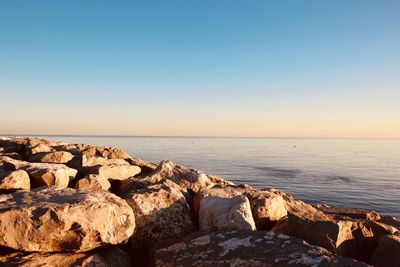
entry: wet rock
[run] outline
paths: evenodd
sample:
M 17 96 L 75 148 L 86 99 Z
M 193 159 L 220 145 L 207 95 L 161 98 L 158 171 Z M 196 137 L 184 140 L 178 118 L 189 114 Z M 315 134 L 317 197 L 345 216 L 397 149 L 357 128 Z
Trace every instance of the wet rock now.
M 373 253 L 369 261 L 369 264 L 380 267 L 400 266 L 400 235 L 384 235 L 379 238 L 377 247 Z
M 197 232 L 177 241 L 161 242 L 155 246 L 153 254 L 153 266 L 256 266 L 351 266 L 368 266 L 365 264 L 351 259 L 338 256 L 320 247 L 309 245 L 300 239 L 270 232 L 260 231 L 219 231 L 215 232 Z
M 30 180 L 29 176 L 27 172 L 23 170 L 9 171 L 7 172 L 1 169 L 0 170 L 0 190 L 30 190 Z
M 205 197 L 201 199 L 199 211 L 199 224 L 200 230 L 255 230 L 255 223 L 251 212 L 249 200 L 245 196 L 239 195 L 231 198 L 213 197 Z
M 183 194 L 173 186 L 173 182 L 167 180 L 163 180 L 159 182 L 139 189 L 132 190 L 122 196 L 130 206 L 135 214 L 136 224 L 135 234 L 131 237 L 131 243 L 133 247 L 148 245 L 156 241 L 173 238 L 179 238 L 195 230 L 190 214 L 190 209 Z
M 360 219 L 377 220 L 381 219 L 380 215 L 376 212 L 372 210 L 363 209 L 357 208 L 339 208 L 328 206 L 329 205 L 319 204 L 321 205 L 316 205 L 316 209 L 317 208 L 325 213 L 338 216 L 344 217 L 348 217 L 356 219 Z
M 75 187 L 77 189 L 93 191 L 109 190 L 111 186 L 110 182 L 105 178 L 100 175 L 90 174 L 76 182 Z
M 30 191 L 19 191 L 12 194 L 0 195 L 0 245 L 18 250 L 33 252 L 49 252 L 72 251 L 81 252 L 86 251 L 110 244 L 118 244 L 126 242 L 133 232 L 135 225 L 132 209 L 120 198 L 106 191 L 98 192 L 88 192 L 67 188 L 59 189 L 54 188 L 40 188 Z
M 4 166 L 12 170 L 23 170 L 27 172 L 31 178 L 33 187 L 44 186 L 55 186 L 63 188 L 68 186 L 69 182 L 74 179 L 78 171 L 74 169 L 62 164 L 38 163 L 33 163 L 22 161 L 14 160 L 10 158 L 4 157 L 0 157 L 0 161 L 2 161 Z
M 74 157 L 70 152 L 64 151 L 54 151 L 56 152 L 42 153 L 38 153 L 33 155 L 29 157 L 29 161 L 32 162 L 52 163 L 68 163 Z
M 7 267 L 40 267 L 44 266 L 53 267 L 90 267 L 94 266 L 105 267 L 130 267 L 129 256 L 124 252 L 117 248 L 107 248 L 105 249 L 83 253 L 32 253 L 30 254 L 18 252 L 2 255 L 0 255 L 0 265 Z

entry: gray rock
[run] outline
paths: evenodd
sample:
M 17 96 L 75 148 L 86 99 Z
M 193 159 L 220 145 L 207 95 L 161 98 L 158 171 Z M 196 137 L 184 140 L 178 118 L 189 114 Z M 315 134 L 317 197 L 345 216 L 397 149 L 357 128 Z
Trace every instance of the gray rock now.
M 338 266 L 344 267 L 349 266 L 367 266 L 366 264 L 347 258 L 335 255 L 325 249 L 307 244 L 303 240 L 296 238 L 264 231 L 218 231 L 216 232 L 197 232 L 177 241 L 162 242 L 156 245 L 153 252 L 153 266 L 162 266 L 166 267 L 173 266 L 248 266 L 256 267 L 263 266 Z

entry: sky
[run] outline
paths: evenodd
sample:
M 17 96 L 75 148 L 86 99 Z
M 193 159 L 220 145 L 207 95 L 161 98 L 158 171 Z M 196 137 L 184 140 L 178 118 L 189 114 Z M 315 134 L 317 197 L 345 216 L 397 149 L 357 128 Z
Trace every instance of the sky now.
M 22 135 L 36 134 L 79 135 L 214 136 L 352 138 L 400 138 L 400 1 L 341 0 L 335 1 L 261 1 L 215 0 L 189 1 L 185 0 L 151 1 L 42 1 L 0 0 L 0 133 Z

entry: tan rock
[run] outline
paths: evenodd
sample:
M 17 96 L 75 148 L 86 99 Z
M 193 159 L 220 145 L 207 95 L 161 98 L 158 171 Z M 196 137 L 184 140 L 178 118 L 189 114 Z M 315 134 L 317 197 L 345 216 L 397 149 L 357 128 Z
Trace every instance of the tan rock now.
M 0 157 L 0 161 L 10 169 L 19 170 L 19 169 L 24 170 L 28 173 L 32 180 L 32 184 L 34 187 L 43 186 L 48 186 L 67 187 L 69 182 L 74 179 L 77 173 L 77 170 L 70 168 L 65 165 L 61 164 L 39 163 L 33 163 L 22 161 L 14 160 L 10 158 L 4 157 Z
M 239 195 L 244 195 L 249 199 L 254 220 L 258 230 L 265 230 L 269 229 L 279 220 L 287 215 L 288 209 L 286 203 L 287 200 L 291 200 L 290 197 L 283 193 L 273 189 L 257 190 L 247 185 L 218 185 L 211 188 L 205 188 L 196 193 L 194 197 L 194 211 L 198 216 L 199 204 L 202 198 L 208 196 L 227 197 L 231 197 Z
M 195 230 L 191 217 L 189 207 L 183 194 L 178 190 L 174 188 L 173 182 L 167 180 L 163 180 L 159 182 L 140 189 L 132 190 L 123 196 L 134 212 L 136 221 L 136 228 L 135 233 L 130 240 L 133 247 L 152 244 L 156 241 L 173 238 L 179 238 Z
M 105 178 L 100 175 L 90 174 L 76 182 L 75 187 L 77 189 L 93 191 L 109 190 L 111 186 L 110 182 Z
M 33 252 L 51 252 L 70 251 L 83 252 L 110 244 L 120 244 L 126 242 L 134 231 L 135 225 L 132 209 L 127 205 L 125 201 L 107 191 L 97 192 L 82 191 L 68 188 L 63 189 L 51 188 L 41 188 L 31 191 L 20 191 L 6 195 L 0 195 L 0 245 L 18 250 Z
M 91 252 L 81 253 L 42 253 L 44 254 L 37 253 L 25 254 L 27 253 L 16 252 L 4 255 L 0 255 L 0 266 L 11 267 L 63 267 L 91 267 L 95 266 L 102 267 L 130 267 L 129 256 L 124 252 L 117 248 L 107 248 Z
M 200 267 L 213 266 L 219 267 L 226 266 L 250 266 L 254 267 L 279 266 L 345 266 L 349 267 L 354 266 L 367 266 L 366 264 L 347 258 L 342 257 L 334 254 L 325 249 L 307 244 L 303 240 L 285 235 L 262 231 L 217 231 L 215 232 L 197 232 L 189 235 L 179 240 L 161 242 L 156 245 L 152 256 L 155 266 L 171 267 L 178 266 L 196 266 Z
M 177 165 L 170 161 L 162 161 L 155 171 L 149 174 L 146 178 L 153 181 L 159 181 L 163 179 L 168 179 L 179 185 L 184 191 L 189 189 L 195 192 L 199 191 L 201 188 L 212 187 L 214 184 L 204 173 L 198 170 L 192 169 Z
M 372 210 L 363 209 L 357 208 L 340 208 L 328 206 L 329 205 L 319 204 L 321 205 L 316 205 L 316 209 L 317 208 L 325 213 L 338 216 L 344 217 L 348 217 L 356 219 L 360 219 L 377 220 L 381 219 L 380 215 L 376 212 Z
M 68 163 L 71 159 L 72 161 L 73 156 L 70 152 L 64 151 L 54 151 L 56 152 L 42 153 L 38 153 L 33 155 L 29 157 L 29 161 L 32 162 L 52 163 Z
M 400 235 L 384 235 L 379 238 L 377 247 L 370 258 L 368 263 L 374 266 L 382 267 L 393 266 L 400 266 Z
M 19 170 L 6 172 L 2 172 L 0 169 L 0 190 L 30 190 L 30 180 L 29 176 L 27 172 L 23 170 Z
M 239 195 L 231 198 L 213 197 L 205 197 L 201 199 L 199 211 L 199 224 L 200 230 L 256 230 L 254 220 L 251 212 L 250 203 L 246 196 Z
M 117 180 L 124 180 L 136 175 L 140 173 L 141 169 L 137 166 L 128 165 L 110 164 L 109 165 L 95 166 L 90 168 L 90 173 L 97 174 L 98 174 L 108 179 Z
M 48 146 L 44 144 L 37 144 L 36 146 L 28 147 L 26 150 L 27 156 L 32 155 L 40 153 L 53 152 L 54 150 L 53 148 Z

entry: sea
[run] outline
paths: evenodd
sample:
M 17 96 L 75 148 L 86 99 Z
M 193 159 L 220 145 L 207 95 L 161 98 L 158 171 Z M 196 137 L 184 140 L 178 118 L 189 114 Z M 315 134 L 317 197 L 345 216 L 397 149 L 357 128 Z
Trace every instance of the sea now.
M 122 149 L 132 156 L 156 163 L 166 159 L 191 168 L 199 169 L 208 174 L 218 175 L 235 183 L 245 183 L 258 188 L 274 188 L 285 191 L 306 202 L 312 204 L 323 203 L 338 207 L 364 208 L 376 210 L 382 214 L 400 218 L 400 139 L 311 139 L 289 138 L 234 138 L 200 137 L 127 137 L 71 136 L 41 136 L 45 138 L 69 142 L 118 147 Z

